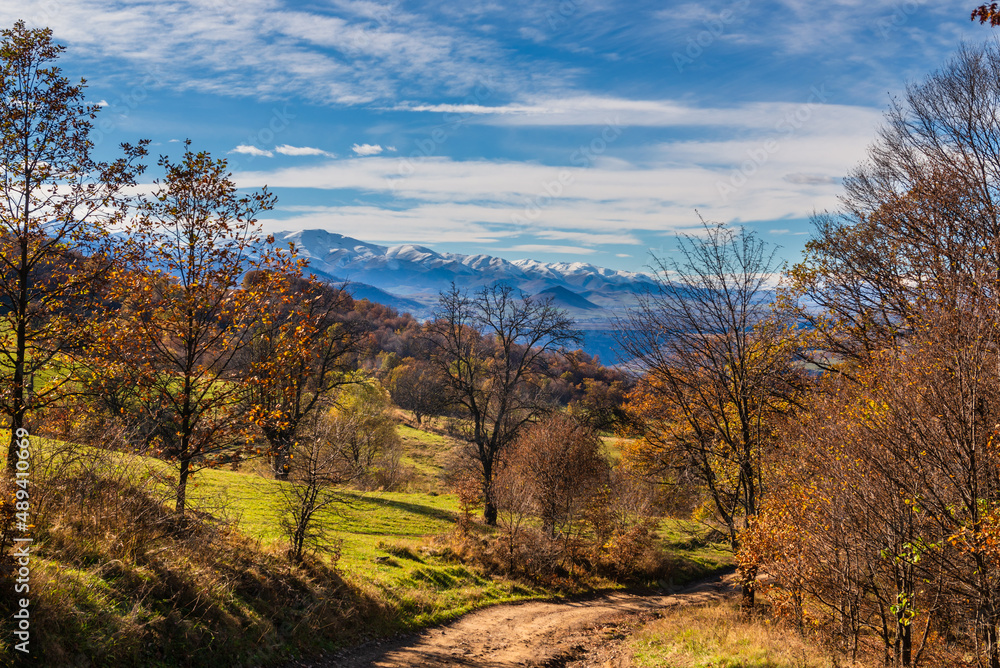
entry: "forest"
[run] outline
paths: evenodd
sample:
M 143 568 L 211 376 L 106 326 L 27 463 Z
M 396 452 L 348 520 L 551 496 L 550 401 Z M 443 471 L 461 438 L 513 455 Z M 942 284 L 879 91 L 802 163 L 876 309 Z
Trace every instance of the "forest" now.
M 259 217 L 277 204 L 273 193 L 238 190 L 226 162 L 186 143 L 181 158 L 159 157 L 152 186 L 143 185 L 149 141 L 122 145 L 117 159 L 98 162 L 90 135 L 101 110 L 60 72 L 51 32 L 18 24 L 0 33 L 0 334 L 0 406 L 7 443 L 0 529 L 5 617 L 30 607 L 15 592 L 25 541 L 50 587 L 31 581 L 33 623 L 48 635 L 36 646 L 50 665 L 78 665 L 70 642 L 82 643 L 95 665 L 210 665 L 231 650 L 244 666 L 332 647 L 376 619 L 384 634 L 450 618 L 484 602 L 462 599 L 437 618 L 431 594 L 459 581 L 487 599 L 508 600 L 614 586 L 669 586 L 686 578 L 683 563 L 663 545 L 664 522 L 685 522 L 699 547 L 721 544 L 736 567 L 742 617 L 783 624 L 839 661 L 899 666 L 1000 664 L 1000 46 L 968 46 L 893 103 L 863 162 L 844 178 L 840 209 L 815 215 L 805 255 L 789 266 L 750 228 L 705 221 L 650 267 L 655 286 L 617 326 L 626 363 L 611 368 L 584 352 L 574 322 L 550 303 L 498 284 L 470 293 L 453 284 L 427 322 L 351 296 L 350 284 L 330 284 L 310 275 L 307 261 L 261 232 Z M 450 526 L 434 544 L 380 542 L 357 560 L 358 581 L 342 579 L 355 556 L 334 534 L 371 499 L 409 509 L 426 503 L 422 520 Z M 205 506 L 205 499 L 253 478 L 255 504 L 242 520 Z M 406 562 L 414 599 L 403 601 L 363 583 L 372 568 L 403 568 Z M 212 648 L 204 657 L 171 658 L 168 648 L 188 644 Z M 236 638 L 249 625 L 267 640 L 248 647 Z M 240 522 L 271 523 L 255 540 Z M 3 646 L 8 658 L 20 637 L 12 624 Z

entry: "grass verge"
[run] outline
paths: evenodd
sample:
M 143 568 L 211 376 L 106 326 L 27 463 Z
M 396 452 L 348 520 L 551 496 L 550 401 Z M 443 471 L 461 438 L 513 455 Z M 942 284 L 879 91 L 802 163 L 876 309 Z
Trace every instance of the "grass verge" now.
M 680 607 L 667 611 L 663 617 L 644 626 L 628 642 L 632 663 L 635 668 L 660 668 L 667 666 L 674 668 L 832 668 L 845 665 L 802 638 L 794 631 L 764 619 L 742 617 L 736 604 L 726 602 L 690 607 Z

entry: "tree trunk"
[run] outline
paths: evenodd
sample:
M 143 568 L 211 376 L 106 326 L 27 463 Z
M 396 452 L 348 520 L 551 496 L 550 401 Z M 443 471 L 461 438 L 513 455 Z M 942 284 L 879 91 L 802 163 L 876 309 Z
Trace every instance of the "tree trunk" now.
M 992 615 L 988 615 L 987 619 L 985 632 L 987 644 L 987 651 L 989 655 L 989 668 L 1000 668 L 1000 647 L 998 647 L 998 633 L 996 621 Z
M 28 283 L 29 279 L 28 266 L 28 247 L 26 239 L 21 239 L 20 264 L 18 268 L 18 293 L 16 311 L 17 320 L 15 335 L 15 362 L 13 380 L 13 389 L 9 448 L 8 448 L 7 471 L 11 480 L 16 479 L 16 454 L 17 430 L 23 428 L 27 408 L 25 393 L 25 368 L 27 353 Z M 25 225 L 28 218 L 28 212 L 25 210 Z
M 18 341 L 18 347 L 13 384 L 12 406 L 10 432 L 7 461 L 7 469 L 8 477 L 13 481 L 16 477 L 17 451 L 18 431 L 24 427 L 26 408 L 24 385 L 24 352 L 21 345 L 21 341 Z
M 901 625 L 899 631 L 901 638 L 901 663 L 905 668 L 909 668 L 912 664 L 912 627 L 910 624 Z
M 487 499 L 484 504 L 484 520 L 487 525 L 492 527 L 496 527 L 498 522 L 498 510 L 495 504 L 492 500 Z
M 190 459 L 186 457 L 180 458 L 179 478 L 176 496 L 175 509 L 176 515 L 181 518 L 185 517 L 186 494 L 186 486 L 190 471 Z
M 10 437 L 8 448 L 7 461 L 6 469 L 9 480 L 16 480 L 17 449 L 17 441 L 20 440 L 16 435 L 19 429 L 23 428 L 24 422 L 24 411 L 21 404 L 15 396 L 15 408 L 11 416 Z
M 274 443 L 274 451 L 272 461 L 272 472 L 276 480 L 287 480 L 291 469 L 291 461 L 290 457 L 292 443 L 287 439 L 276 439 Z
M 753 612 L 755 604 L 755 584 L 757 572 L 757 568 L 755 566 L 740 571 L 741 585 L 741 610 L 745 615 Z

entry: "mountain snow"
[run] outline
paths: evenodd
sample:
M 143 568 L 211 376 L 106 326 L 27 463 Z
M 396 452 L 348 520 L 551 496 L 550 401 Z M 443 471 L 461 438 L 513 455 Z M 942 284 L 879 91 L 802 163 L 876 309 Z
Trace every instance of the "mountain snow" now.
M 599 289 L 608 286 L 626 286 L 649 283 L 649 276 L 635 272 L 613 270 L 581 262 L 545 263 L 529 259 L 510 261 L 484 254 L 466 255 L 435 251 L 426 247 L 412 244 L 384 246 L 364 242 L 340 234 L 315 229 L 292 232 L 280 232 L 275 235 L 278 245 L 294 244 L 299 254 L 308 258 L 313 269 L 340 280 L 361 281 L 402 296 L 407 286 L 415 293 L 445 289 L 451 280 L 460 281 L 463 288 L 474 288 L 506 280 L 526 292 L 536 293 L 552 287 Z

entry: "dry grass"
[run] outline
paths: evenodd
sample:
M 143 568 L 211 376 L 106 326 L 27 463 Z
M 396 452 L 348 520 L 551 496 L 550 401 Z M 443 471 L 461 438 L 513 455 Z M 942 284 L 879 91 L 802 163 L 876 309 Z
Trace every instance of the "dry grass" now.
M 241 534 L 234 526 L 195 512 L 183 523 L 161 501 L 157 479 L 102 456 L 76 456 L 70 451 L 71 466 L 51 466 L 55 457 L 39 458 L 39 478 L 31 488 L 38 501 L 31 565 L 31 656 L 46 666 L 214 666 L 225 655 L 230 665 L 257 665 L 278 660 L 305 649 L 336 644 L 361 615 L 346 614 L 352 608 L 377 617 L 379 604 L 354 593 L 331 567 L 319 561 L 296 566 Z M 1 608 L 11 608 L 11 582 L 3 582 Z M 0 640 L 0 654 L 10 655 L 8 623 Z
M 674 668 L 845 668 L 851 665 L 799 636 L 795 631 L 766 619 L 744 619 L 735 604 L 726 602 L 694 607 L 680 607 L 666 613 L 664 617 L 645 626 L 629 640 L 633 664 L 638 668 L 659 668 L 667 666 Z

